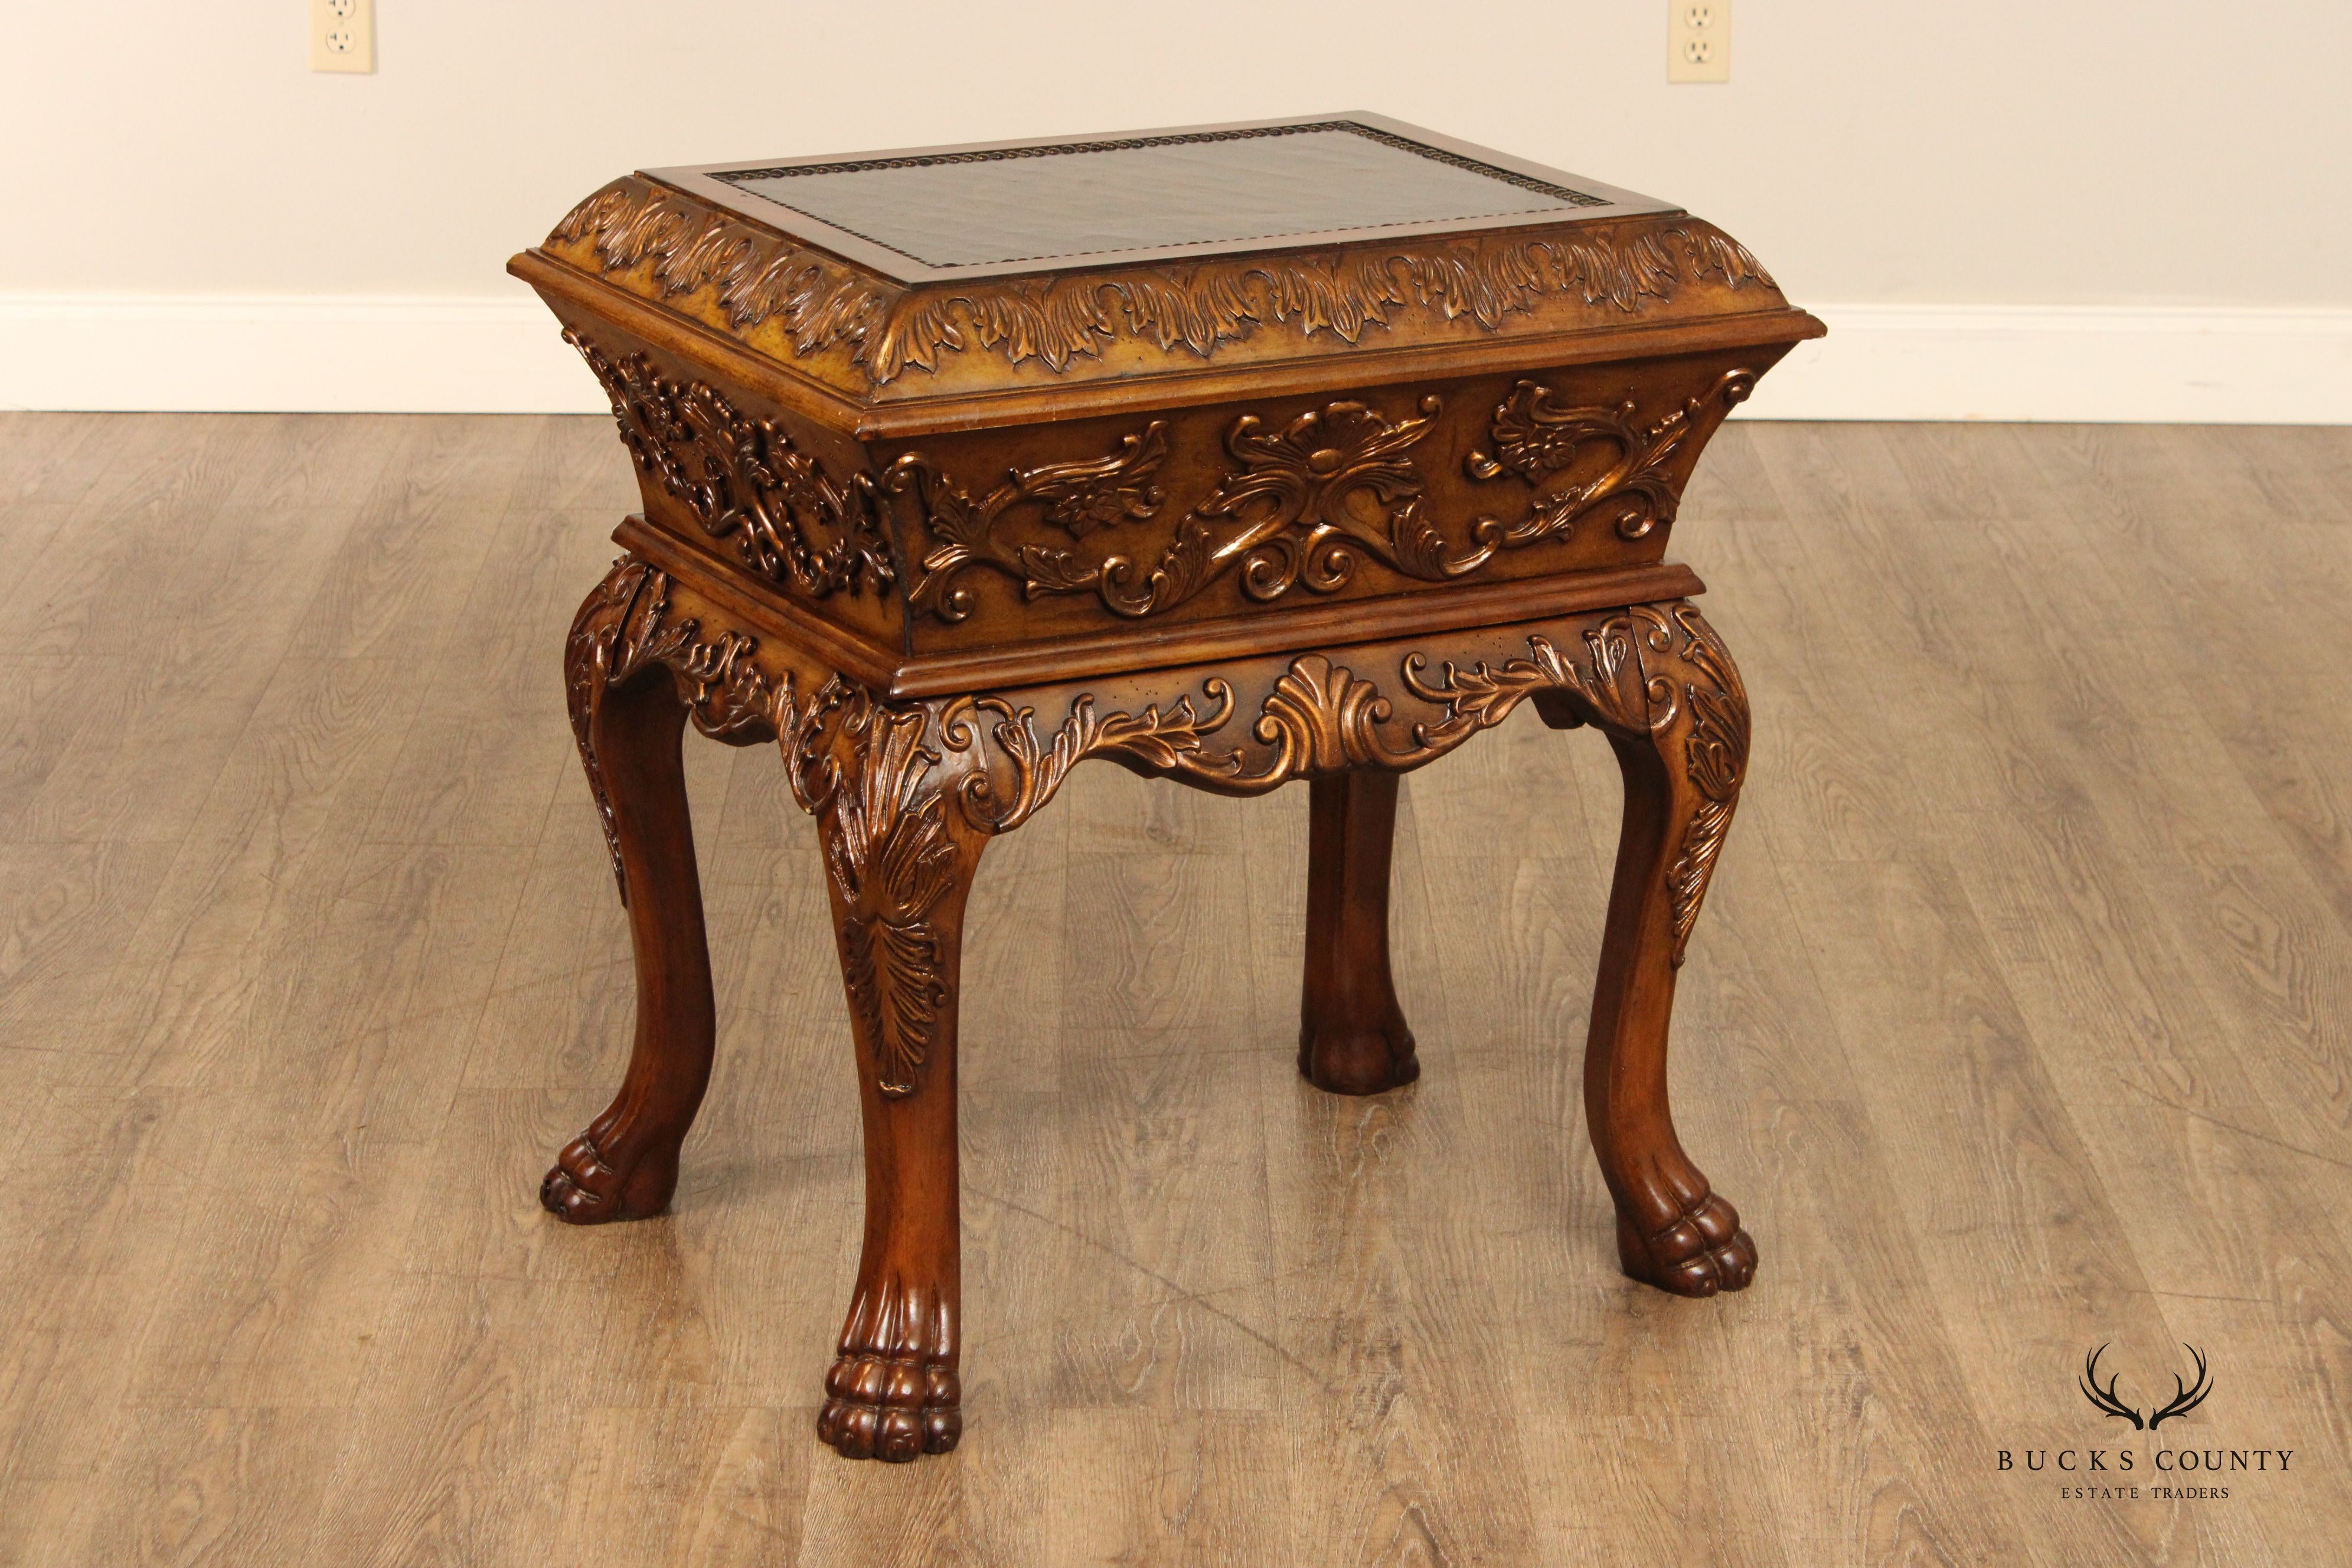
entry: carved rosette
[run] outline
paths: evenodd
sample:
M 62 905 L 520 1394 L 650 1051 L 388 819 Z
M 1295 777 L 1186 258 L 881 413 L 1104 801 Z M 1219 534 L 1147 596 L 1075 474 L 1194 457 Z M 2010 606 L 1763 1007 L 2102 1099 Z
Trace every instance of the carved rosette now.
M 814 599 L 870 590 L 880 597 L 897 577 L 884 535 L 873 479 L 863 472 L 836 482 L 772 421 L 745 416 L 724 392 L 706 381 L 662 376 L 641 352 L 614 359 L 574 329 L 562 334 L 579 351 L 606 391 L 623 438 L 639 469 L 686 507 L 712 540 L 732 542 L 741 561 L 758 575 Z

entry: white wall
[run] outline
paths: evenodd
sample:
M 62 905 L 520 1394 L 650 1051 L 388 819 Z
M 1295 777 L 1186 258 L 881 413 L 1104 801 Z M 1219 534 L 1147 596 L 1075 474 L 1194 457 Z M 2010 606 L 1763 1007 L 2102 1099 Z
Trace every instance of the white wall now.
M 0 405 L 594 406 L 589 385 L 500 266 L 604 178 L 640 166 L 1370 108 L 1680 202 L 1737 234 L 1837 331 L 1759 395 L 1765 414 L 2352 419 L 2352 119 L 2325 47 L 2341 28 L 2340 1 L 1973 0 L 1967 5 L 1738 0 L 1729 86 L 1669 86 L 1664 79 L 1665 0 L 1328 0 L 1324 3 L 772 5 L 718 0 L 666 6 L 601 0 L 379 0 L 377 75 L 319 76 L 306 70 L 303 0 L 82 5 L 9 0 L 0 28 L 0 133 L 13 187 L 0 216 Z

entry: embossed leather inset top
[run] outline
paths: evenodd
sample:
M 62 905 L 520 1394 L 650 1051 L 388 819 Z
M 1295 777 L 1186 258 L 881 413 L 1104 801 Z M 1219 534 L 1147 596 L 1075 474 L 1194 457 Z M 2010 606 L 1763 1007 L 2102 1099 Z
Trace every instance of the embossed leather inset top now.
M 1150 137 L 959 155 L 897 158 L 718 174 L 728 184 L 934 267 L 963 267 L 1523 215 L 1575 216 L 1580 209 L 1613 205 L 1607 198 L 1484 165 L 1355 123 L 1333 121 L 1318 125 Z

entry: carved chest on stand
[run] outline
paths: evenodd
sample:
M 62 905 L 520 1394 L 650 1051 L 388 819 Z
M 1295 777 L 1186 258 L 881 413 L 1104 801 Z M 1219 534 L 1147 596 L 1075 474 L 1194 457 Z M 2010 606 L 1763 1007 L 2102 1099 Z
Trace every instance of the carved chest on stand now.
M 1621 762 L 1627 804 L 1587 1047 L 1587 1107 L 1630 1275 L 1696 1296 L 1748 1283 L 1756 1248 L 1674 1135 L 1664 1060 L 1675 977 L 1735 808 L 1748 751 L 1748 704 L 1727 649 L 1690 602 L 1701 584 L 1666 556 L 1679 497 L 1707 437 L 1791 345 L 1822 331 L 1730 237 L 1666 204 L 1363 113 L 1111 137 L 660 170 L 614 181 L 510 265 L 547 302 L 610 396 L 644 499 L 615 535 L 625 553 L 582 606 L 565 651 L 572 721 L 633 928 L 639 995 L 635 1050 L 618 1097 L 558 1158 L 541 1197 L 574 1224 L 645 1216 L 664 1208 L 709 1072 L 715 1011 L 678 748 L 687 721 L 722 742 L 778 743 L 796 799 L 818 822 L 863 1102 L 868 1210 L 862 1261 L 818 1425 L 843 1454 L 904 1459 L 952 1447 L 961 1429 L 955 1047 L 965 896 L 986 844 L 1045 807 L 1073 765 L 1093 757 L 1231 795 L 1313 781 L 1300 1072 L 1335 1093 L 1381 1093 L 1420 1070 L 1389 976 L 1386 904 L 1396 781 L 1528 703 L 1548 724 L 1600 730 Z

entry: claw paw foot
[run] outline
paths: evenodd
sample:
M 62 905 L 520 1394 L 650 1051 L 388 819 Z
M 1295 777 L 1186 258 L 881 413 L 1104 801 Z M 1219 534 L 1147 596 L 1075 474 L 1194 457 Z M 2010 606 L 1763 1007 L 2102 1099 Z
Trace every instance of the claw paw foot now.
M 846 1458 L 907 1462 L 923 1454 L 946 1452 L 955 1447 L 961 1432 L 953 1291 L 890 1276 L 861 1282 L 826 1382 L 826 1399 L 816 1423 L 820 1438 Z
M 847 1352 L 837 1359 L 826 1379 L 828 1395 L 818 1420 L 819 1437 L 846 1458 L 907 1462 L 924 1453 L 942 1453 L 954 1448 L 961 1436 L 960 1384 L 954 1368 L 916 1357 Z
M 568 1224 L 583 1225 L 646 1217 L 661 1212 L 667 1205 L 677 1179 L 676 1149 L 648 1148 L 620 1136 L 599 1122 L 563 1147 L 555 1164 L 544 1176 L 540 1192 L 541 1205 Z
M 1743 1289 L 1753 1280 L 1758 1253 L 1752 1238 L 1740 1227 L 1738 1214 L 1729 1203 L 1711 1193 L 1680 1205 L 1680 1211 L 1669 1224 L 1648 1231 L 1622 1211 L 1618 1218 L 1618 1243 L 1622 1268 L 1629 1277 L 1671 1293 L 1689 1297 L 1706 1297 Z

